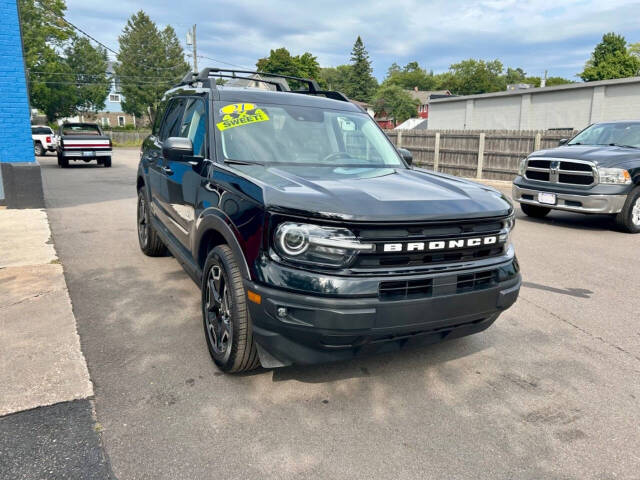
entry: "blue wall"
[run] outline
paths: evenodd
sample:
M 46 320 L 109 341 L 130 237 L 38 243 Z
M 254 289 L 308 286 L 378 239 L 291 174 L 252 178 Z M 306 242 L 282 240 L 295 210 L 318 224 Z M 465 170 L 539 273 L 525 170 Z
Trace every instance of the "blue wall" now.
M 17 0 L 0 0 L 0 19 L 2 19 L 0 31 L 0 162 L 35 162 L 34 152 L 30 126 L 30 112 L 28 99 L 17 7 Z

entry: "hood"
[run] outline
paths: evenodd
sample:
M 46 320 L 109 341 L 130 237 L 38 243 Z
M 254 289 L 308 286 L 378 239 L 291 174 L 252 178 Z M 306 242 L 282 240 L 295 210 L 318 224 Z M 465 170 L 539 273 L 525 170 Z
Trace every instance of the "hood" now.
M 507 216 L 512 208 L 510 202 L 495 189 L 458 178 L 418 169 L 288 166 L 262 166 L 248 165 L 236 167 L 262 183 L 264 199 L 267 208 L 288 213 L 356 221 L 420 221 Z
M 635 160 L 636 161 L 640 160 L 640 149 L 610 146 L 601 146 L 577 145 L 571 146 L 567 145 L 551 149 L 536 151 L 529 155 L 529 157 L 543 157 L 562 158 L 589 161 L 604 167 L 609 167 Z

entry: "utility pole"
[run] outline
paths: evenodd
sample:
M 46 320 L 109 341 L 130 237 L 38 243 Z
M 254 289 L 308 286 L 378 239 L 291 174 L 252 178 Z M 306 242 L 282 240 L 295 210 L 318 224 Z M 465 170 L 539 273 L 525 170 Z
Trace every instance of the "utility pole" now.
M 187 42 L 186 40 L 187 45 L 191 45 L 193 49 L 193 71 L 198 73 L 197 58 L 197 52 L 196 29 L 196 25 L 194 24 L 192 28 L 187 33 Z

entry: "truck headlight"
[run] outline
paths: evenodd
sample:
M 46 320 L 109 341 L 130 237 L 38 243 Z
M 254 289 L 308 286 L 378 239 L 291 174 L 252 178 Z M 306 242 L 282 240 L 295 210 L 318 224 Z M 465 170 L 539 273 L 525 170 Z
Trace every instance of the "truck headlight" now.
M 606 168 L 598 167 L 597 170 L 599 178 L 599 183 L 612 184 L 631 184 L 631 177 L 628 171 L 624 169 L 618 168 Z
M 525 176 L 527 158 L 525 158 L 521 160 L 519 165 L 518 174 L 521 176 Z
M 375 250 L 375 245 L 370 243 L 361 243 L 352 232 L 347 229 L 292 222 L 284 222 L 277 227 L 274 236 L 274 248 L 277 255 L 290 262 L 337 268 L 348 266 L 359 251 L 371 251 Z

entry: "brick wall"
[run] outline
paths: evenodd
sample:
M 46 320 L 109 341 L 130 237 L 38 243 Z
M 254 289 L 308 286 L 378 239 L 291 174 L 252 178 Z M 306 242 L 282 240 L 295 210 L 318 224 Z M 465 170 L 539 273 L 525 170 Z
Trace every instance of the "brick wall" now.
M 17 0 L 0 0 L 0 17 L 2 21 L 2 27 L 0 31 L 0 162 L 35 162 L 30 126 L 30 111 L 29 107 L 19 24 L 17 6 Z

